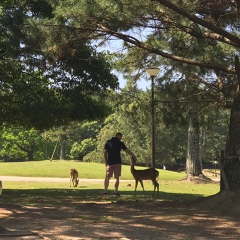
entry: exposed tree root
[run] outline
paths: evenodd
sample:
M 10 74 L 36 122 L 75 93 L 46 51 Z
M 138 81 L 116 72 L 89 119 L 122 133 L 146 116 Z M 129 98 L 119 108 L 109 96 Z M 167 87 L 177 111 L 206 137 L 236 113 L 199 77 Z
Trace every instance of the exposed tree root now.
M 200 175 L 196 176 L 188 174 L 185 175 L 183 179 L 180 180 L 185 181 L 183 180 L 193 182 L 200 184 L 198 183 L 213 183 L 217 181 L 212 180 L 212 179 L 206 176 L 202 173 Z

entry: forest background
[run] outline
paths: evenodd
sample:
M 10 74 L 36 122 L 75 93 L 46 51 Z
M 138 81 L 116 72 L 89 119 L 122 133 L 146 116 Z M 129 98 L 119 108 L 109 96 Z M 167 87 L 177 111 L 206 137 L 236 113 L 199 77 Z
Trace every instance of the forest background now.
M 8 0 L 1 2 L 1 124 L 1 145 L 0 160 L 5 161 L 19 161 L 49 159 L 74 159 L 85 161 L 103 162 L 102 152 L 105 142 L 120 130 L 124 135 L 124 143 L 137 154 L 139 164 L 149 166 L 151 161 L 151 93 L 149 89 L 143 90 L 138 88 L 137 81 L 149 78 L 145 72 L 145 67 L 151 65 L 160 66 L 160 74 L 155 80 L 156 130 L 156 162 L 158 166 L 164 164 L 185 163 L 192 141 L 189 137 L 189 130 L 195 123 L 198 147 L 194 149 L 197 157 L 193 162 L 212 162 L 226 146 L 231 104 L 228 102 L 233 98 L 237 83 L 235 72 L 232 68 L 238 51 L 237 31 L 239 27 L 237 21 L 238 3 L 233 1 L 212 1 L 207 4 L 203 1 L 184 1 L 184 7 L 180 8 L 179 1 L 175 1 L 173 8 L 167 0 L 167 6 L 162 6 L 162 1 L 140 1 L 134 4 L 130 1 L 81 1 L 77 4 L 70 1 L 61 2 L 52 0 L 38 1 L 22 1 L 18 3 Z M 102 47 L 117 39 L 122 39 L 122 49 L 115 52 L 103 51 Z M 221 32 L 231 40 L 207 33 L 208 28 L 213 31 L 212 25 L 217 26 L 215 30 L 219 34 L 219 28 L 230 31 L 233 37 Z M 114 71 L 119 71 L 127 81 L 125 88 L 119 89 L 119 80 Z M 200 23 L 186 14 L 184 8 L 193 15 L 201 15 L 208 25 Z M 189 61 L 190 57 L 200 61 Z M 175 54 L 185 57 L 179 59 Z
M 107 116 L 105 120 L 93 121 L 72 122 L 65 126 L 54 128 L 44 132 L 34 129 L 26 129 L 22 127 L 4 127 L 1 131 L 1 147 L 0 156 L 2 161 L 27 161 L 48 159 L 52 160 L 57 159 L 65 160 L 72 159 L 89 162 L 104 162 L 103 153 L 104 143 L 119 131 L 123 132 L 124 136 L 123 140 L 127 145 L 131 149 L 138 155 L 138 164 L 145 166 L 150 166 L 151 162 L 151 134 L 150 93 L 136 88 L 138 96 L 142 96 L 142 101 L 136 97 L 125 103 L 119 104 L 115 103 L 116 106 L 113 113 Z M 188 125 L 175 124 L 171 126 L 164 125 L 161 112 L 165 110 L 158 107 L 157 114 L 158 122 L 156 132 L 156 164 L 159 168 L 163 165 L 171 167 L 184 167 L 186 160 Z M 228 111 L 222 111 L 212 114 L 212 123 L 207 126 L 202 126 L 201 137 L 201 141 L 202 159 L 203 163 L 213 163 L 219 151 L 224 148 L 225 141 L 228 125 Z M 127 97 L 134 93 L 123 88 L 124 94 L 119 93 L 119 97 L 127 101 Z M 129 160 L 125 154 L 123 154 L 123 162 L 128 164 Z

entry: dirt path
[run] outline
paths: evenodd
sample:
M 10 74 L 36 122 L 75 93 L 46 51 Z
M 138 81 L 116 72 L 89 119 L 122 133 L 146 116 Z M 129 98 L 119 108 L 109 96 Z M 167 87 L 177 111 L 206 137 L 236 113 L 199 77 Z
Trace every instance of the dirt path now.
M 239 239 L 240 233 L 240 214 L 239 193 L 222 193 L 218 195 L 206 198 L 199 199 L 193 202 L 161 201 L 161 195 L 159 199 L 148 198 L 131 200 L 127 201 L 120 198 L 113 198 L 112 200 L 80 201 L 77 196 L 62 200 L 50 203 L 44 203 L 43 199 L 36 198 L 34 204 L 16 205 L 11 205 L 6 203 L 0 205 L 0 239 L 5 240 L 108 240 L 211 240 L 224 240 L 228 239 L 235 240 Z M 69 181 L 69 179 L 47 178 L 36 178 L 9 177 L 0 177 L 1 181 L 9 181 L 14 179 L 17 181 L 29 180 L 33 181 Z M 103 181 L 102 179 L 92 180 L 93 181 Z
M 50 177 L 27 177 L 9 176 L 0 176 L 0 181 L 16 181 L 33 182 L 69 182 L 69 178 L 56 178 Z M 102 182 L 105 180 L 103 179 L 94 179 L 80 178 L 79 181 L 82 182 Z M 135 180 L 121 180 L 121 182 L 132 182 Z M 109 181 L 114 182 L 114 180 L 112 179 Z
M 164 202 L 152 200 L 144 201 L 121 201 L 121 199 L 111 202 L 93 202 L 83 203 L 74 198 L 73 200 L 50 205 L 29 206 L 17 205 L 4 205 L 0 209 L 1 226 L 8 230 L 5 235 L 0 235 L 0 239 L 23 240 L 37 240 L 41 239 L 48 240 L 120 240 L 175 240 L 179 239 L 190 240 L 212 240 L 239 239 L 240 233 L 240 214 L 239 207 L 232 210 L 228 202 L 224 206 L 214 199 L 205 199 L 194 203 Z M 14 236 L 9 234 L 21 234 L 23 233 L 30 235 Z

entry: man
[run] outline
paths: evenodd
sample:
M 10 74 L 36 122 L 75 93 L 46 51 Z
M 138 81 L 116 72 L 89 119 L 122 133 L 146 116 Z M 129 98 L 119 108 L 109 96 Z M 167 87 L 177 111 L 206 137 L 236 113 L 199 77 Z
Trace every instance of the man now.
M 123 150 L 131 156 L 136 159 L 136 157 L 125 145 L 121 140 L 122 138 L 122 133 L 118 132 L 117 131 L 116 135 L 106 142 L 104 149 L 104 154 L 106 169 L 106 175 L 104 183 L 104 195 L 107 195 L 107 192 L 109 184 L 110 179 L 113 175 L 114 172 L 115 183 L 114 185 L 115 189 L 114 196 L 120 196 L 119 192 L 118 191 L 119 183 L 119 179 L 121 175 L 122 166 L 121 153 L 120 155 L 121 150 Z

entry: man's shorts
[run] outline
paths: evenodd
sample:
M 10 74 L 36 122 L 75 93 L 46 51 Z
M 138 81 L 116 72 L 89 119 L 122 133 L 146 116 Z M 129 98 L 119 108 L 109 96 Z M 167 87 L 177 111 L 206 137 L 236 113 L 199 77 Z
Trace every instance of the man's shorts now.
M 109 178 L 113 176 L 113 172 L 114 173 L 114 177 L 117 178 L 121 176 L 121 174 L 122 164 L 114 164 L 112 165 L 107 165 L 106 168 L 106 176 Z

